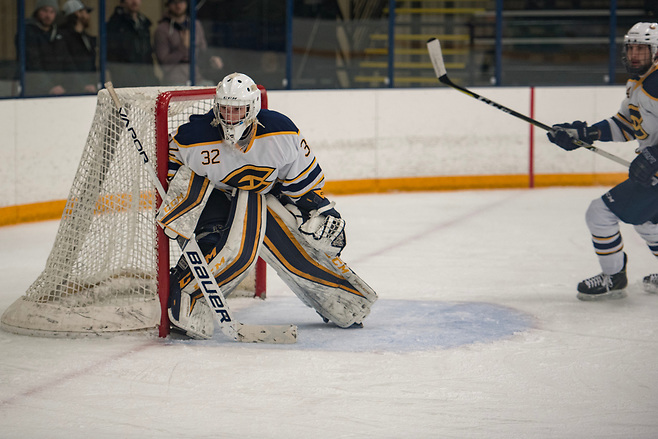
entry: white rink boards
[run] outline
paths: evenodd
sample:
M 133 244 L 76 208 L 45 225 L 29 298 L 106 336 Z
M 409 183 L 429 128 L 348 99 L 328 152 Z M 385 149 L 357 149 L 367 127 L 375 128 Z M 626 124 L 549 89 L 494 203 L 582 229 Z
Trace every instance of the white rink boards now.
M 290 116 L 306 137 L 322 166 L 328 181 L 422 177 L 495 175 L 527 175 L 530 137 L 528 124 L 437 82 L 436 88 L 410 89 L 286 91 L 268 91 L 269 107 Z M 5 140 L 0 145 L 0 188 L 0 207 L 66 199 L 93 117 L 97 98 L 87 96 L 50 99 L 0 100 L 0 113 L 9 115 L 0 124 Z M 616 114 L 624 96 L 624 86 L 540 88 L 535 89 L 535 118 L 549 125 L 578 119 L 594 122 Z M 618 164 L 585 150 L 568 153 L 549 143 L 543 130 L 534 129 L 535 172 L 539 174 L 625 172 Z M 472 90 L 523 114 L 530 114 L 530 89 L 526 87 L 492 87 Z M 627 160 L 634 158 L 635 141 L 624 144 L 596 144 Z M 39 130 L 33 129 L 35 119 L 39 121 Z

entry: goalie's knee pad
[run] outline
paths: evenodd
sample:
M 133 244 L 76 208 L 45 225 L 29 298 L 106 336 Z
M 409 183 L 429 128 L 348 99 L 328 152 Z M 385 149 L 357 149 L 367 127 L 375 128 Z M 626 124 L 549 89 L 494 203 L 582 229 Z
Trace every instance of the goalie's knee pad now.
M 359 323 L 369 314 L 371 305 L 377 300 L 377 294 L 337 256 L 330 256 L 321 249 L 313 248 L 297 229 L 297 222 L 293 215 L 273 196 L 266 196 L 268 207 L 267 230 L 261 255 L 300 299 L 308 306 L 313 308 L 324 318 L 333 322 L 338 326 L 346 328 Z

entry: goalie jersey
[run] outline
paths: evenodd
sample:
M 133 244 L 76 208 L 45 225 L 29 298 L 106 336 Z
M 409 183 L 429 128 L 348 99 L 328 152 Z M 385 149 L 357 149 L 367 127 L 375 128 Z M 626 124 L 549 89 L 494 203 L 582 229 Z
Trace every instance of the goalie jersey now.
M 640 149 L 658 144 L 658 64 L 654 64 L 646 74 L 629 80 L 626 85 L 626 98 L 622 103 L 620 110 L 616 115 L 595 124 L 601 132 L 600 141 L 607 141 L 622 142 L 637 139 Z
M 171 180 L 180 166 L 184 164 L 197 174 L 208 178 L 216 189 L 230 192 L 235 188 L 265 194 L 271 192 L 285 195 L 296 201 L 306 194 L 313 193 L 321 196 L 321 189 L 324 184 L 324 174 L 308 144 L 292 121 L 284 115 L 275 111 L 262 109 L 258 114 L 255 134 L 247 145 L 240 149 L 224 140 L 220 129 L 211 124 L 215 117 L 212 110 L 204 115 L 192 115 L 188 123 L 181 125 L 171 137 L 169 145 L 169 170 L 168 179 Z

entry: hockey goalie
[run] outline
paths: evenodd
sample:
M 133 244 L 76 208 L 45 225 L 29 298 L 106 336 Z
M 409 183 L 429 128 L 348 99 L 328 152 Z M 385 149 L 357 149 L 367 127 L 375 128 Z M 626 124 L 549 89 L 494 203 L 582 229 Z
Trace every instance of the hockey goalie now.
M 342 328 L 361 327 L 378 295 L 339 258 L 346 244 L 345 221 L 330 201 L 323 195 L 324 175 L 317 159 L 299 130 L 289 118 L 276 111 L 261 109 L 261 94 L 253 80 L 244 74 L 234 73 L 227 76 L 218 84 L 213 109 L 205 114 L 193 115 L 169 137 L 169 189 L 156 218 L 170 238 L 182 240 L 196 239 L 222 292 L 227 297 L 247 274 L 260 256 L 270 265 L 304 304 L 315 309 L 325 322 L 332 322 Z M 214 332 L 213 316 L 185 260 L 181 258 L 171 273 L 168 313 L 173 328 L 193 338 L 210 338 Z

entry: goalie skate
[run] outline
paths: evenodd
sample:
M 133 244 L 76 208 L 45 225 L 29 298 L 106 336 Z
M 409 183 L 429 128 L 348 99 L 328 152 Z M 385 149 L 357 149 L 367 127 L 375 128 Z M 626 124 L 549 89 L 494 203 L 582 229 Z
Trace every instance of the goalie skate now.
M 201 291 L 197 290 L 191 294 L 186 293 L 175 287 L 171 289 L 169 298 L 168 313 L 170 321 L 174 329 L 192 338 L 202 340 L 211 338 L 213 334 L 214 328 L 213 314 L 204 297 Z

